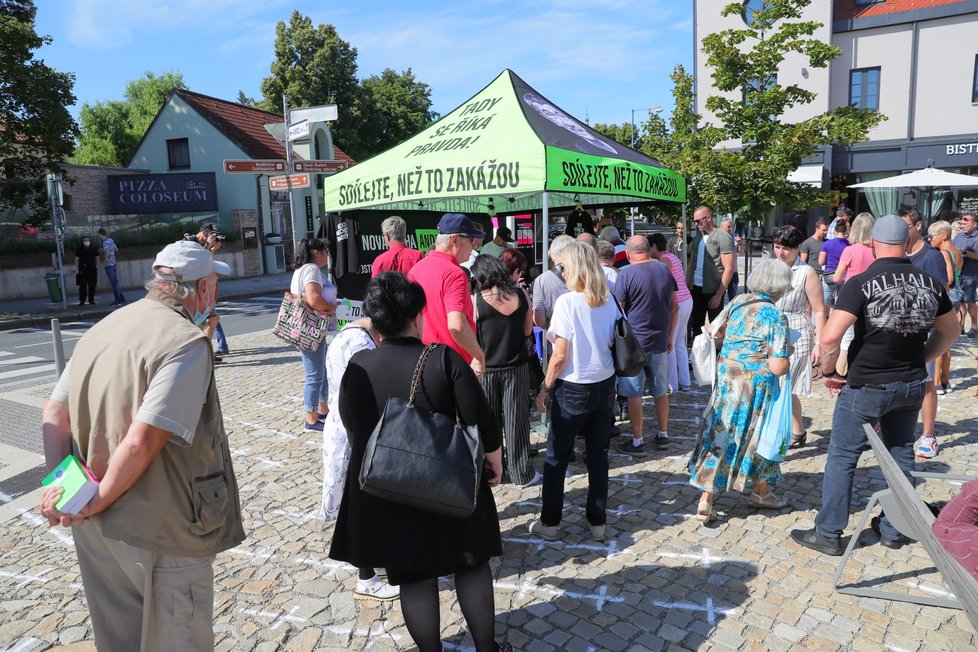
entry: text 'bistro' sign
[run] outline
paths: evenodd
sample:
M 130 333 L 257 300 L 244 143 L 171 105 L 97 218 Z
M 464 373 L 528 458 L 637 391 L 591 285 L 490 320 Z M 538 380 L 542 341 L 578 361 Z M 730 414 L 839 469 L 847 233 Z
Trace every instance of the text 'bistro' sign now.
M 215 172 L 205 172 L 201 173 L 179 173 L 124 175 L 108 175 L 110 203 L 114 214 L 170 213 L 214 211 L 218 209 Z

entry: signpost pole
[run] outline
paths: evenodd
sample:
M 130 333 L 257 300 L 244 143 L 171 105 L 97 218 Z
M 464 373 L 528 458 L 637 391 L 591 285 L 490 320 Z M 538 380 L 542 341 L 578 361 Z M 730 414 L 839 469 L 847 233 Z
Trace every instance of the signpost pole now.
M 57 267 L 62 298 L 62 310 L 67 311 L 66 287 L 63 262 L 64 254 L 64 247 L 65 225 L 61 214 L 62 194 L 60 175 L 48 174 L 48 195 L 51 206 L 52 218 L 52 226 L 55 232 L 57 257 Z
M 292 155 L 291 142 L 288 136 L 290 121 L 288 102 L 286 95 L 283 92 L 283 109 L 285 124 L 285 141 L 286 163 L 286 175 L 292 175 Z M 289 181 L 287 190 L 289 199 L 290 218 L 293 234 L 293 251 L 297 251 L 298 242 L 300 239 L 296 227 L 296 212 L 294 206 L 294 202 L 291 181 Z

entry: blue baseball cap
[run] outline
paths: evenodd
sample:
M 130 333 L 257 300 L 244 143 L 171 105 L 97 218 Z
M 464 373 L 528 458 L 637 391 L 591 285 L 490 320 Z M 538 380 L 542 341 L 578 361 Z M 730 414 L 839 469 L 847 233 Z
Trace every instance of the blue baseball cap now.
M 477 239 L 484 239 L 486 235 L 484 231 L 478 230 L 466 215 L 459 213 L 446 213 L 441 218 L 438 224 L 439 233 L 444 235 L 461 234 L 467 235 Z

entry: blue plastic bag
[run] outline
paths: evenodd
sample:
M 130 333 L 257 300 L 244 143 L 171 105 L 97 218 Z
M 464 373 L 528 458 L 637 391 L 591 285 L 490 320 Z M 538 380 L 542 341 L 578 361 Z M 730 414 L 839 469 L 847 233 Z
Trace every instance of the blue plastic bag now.
M 789 372 L 783 376 L 780 383 L 776 386 L 772 396 L 772 403 L 766 411 L 758 428 L 758 441 L 756 451 L 763 458 L 773 462 L 779 462 L 784 461 L 789 447 L 792 428 L 792 388 Z

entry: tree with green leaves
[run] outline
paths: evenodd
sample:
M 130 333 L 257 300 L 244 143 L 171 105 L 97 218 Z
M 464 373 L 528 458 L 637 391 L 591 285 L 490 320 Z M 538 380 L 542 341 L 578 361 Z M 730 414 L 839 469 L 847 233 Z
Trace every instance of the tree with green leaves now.
M 430 87 L 425 83 L 417 81 L 411 68 L 399 73 L 387 67 L 380 76 L 372 76 L 362 81 L 362 86 L 366 92 L 372 114 L 370 132 L 373 137 L 372 148 L 374 153 L 380 152 L 413 136 L 438 119 L 438 115 L 431 111 Z
M 0 0 L 0 85 L 0 206 L 37 208 L 45 204 L 45 174 L 59 172 L 60 164 L 70 158 L 78 126 L 66 108 L 76 102 L 73 93 L 74 76 L 68 73 L 58 72 L 34 57 L 34 51 L 51 41 L 50 37 L 37 35 L 35 28 L 36 7 L 31 0 Z
M 334 26 L 327 24 L 314 25 L 311 18 L 293 10 L 288 23 L 280 22 L 275 27 L 275 59 L 271 65 L 271 75 L 262 80 L 261 89 L 263 96 L 260 106 L 263 110 L 281 114 L 283 109 L 282 96 L 286 95 L 292 108 L 333 104 L 338 106 L 339 118 L 329 125 L 334 139 L 354 158 L 363 157 L 364 92 L 357 79 L 357 50 L 339 36 Z
M 876 110 L 844 106 L 792 123 L 782 119 L 788 109 L 813 103 L 817 94 L 796 84 L 781 83 L 778 78 L 779 69 L 787 57 L 801 56 L 808 68 L 825 69 L 842 50 L 813 36 L 822 24 L 802 19 L 802 13 L 812 0 L 765 0 L 761 9 L 750 13 L 750 23 L 739 29 L 727 29 L 704 37 L 702 46 L 717 94 L 706 98 L 705 105 L 721 124 L 690 129 L 690 121 L 697 118 L 690 104 L 682 112 L 683 122 L 673 128 L 673 150 L 679 150 L 682 171 L 695 185 L 698 196 L 717 211 L 739 213 L 756 219 L 765 217 L 777 204 L 801 208 L 828 201 L 828 192 L 789 181 L 787 177 L 821 146 L 833 144 L 847 146 L 867 139 L 869 130 L 886 118 Z M 740 145 L 722 153 L 703 153 L 702 147 L 717 148 L 722 141 L 736 140 Z M 722 15 L 742 14 L 744 3 L 736 2 L 725 5 Z M 686 149 L 700 149 L 699 155 Z
M 158 75 L 147 71 L 142 78 L 130 81 L 126 86 L 123 100 L 111 100 L 91 105 L 84 103 L 80 112 L 81 130 L 78 147 L 73 161 L 82 164 L 93 164 L 109 166 L 126 166 L 136 146 L 174 88 L 187 89 L 181 73 L 171 71 Z
M 288 23 L 281 22 L 276 26 L 275 59 L 271 65 L 271 75 L 263 80 L 261 86 L 263 97 L 259 108 L 281 114 L 283 93 L 288 99 L 291 107 L 301 107 L 334 104 L 338 106 L 338 120 L 329 125 L 335 142 L 354 158 L 360 160 L 378 153 L 419 132 L 437 117 L 431 111 L 430 87 L 416 79 L 411 69 L 398 73 L 390 69 L 362 81 L 358 80 L 357 50 L 339 36 L 334 26 L 327 24 L 314 25 L 311 19 L 294 10 Z M 238 99 L 243 101 L 251 99 L 241 92 Z

